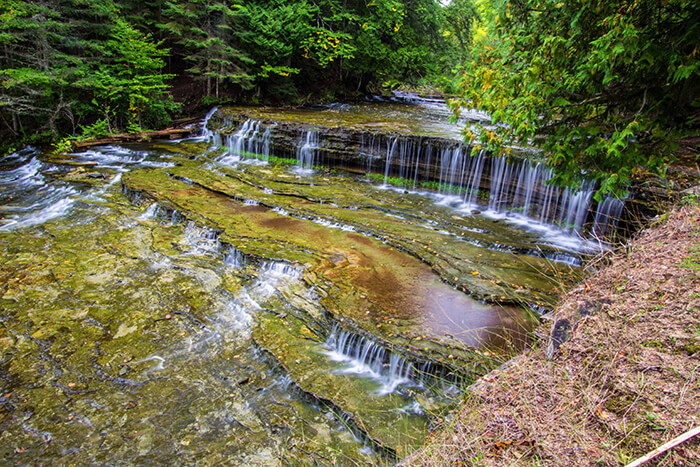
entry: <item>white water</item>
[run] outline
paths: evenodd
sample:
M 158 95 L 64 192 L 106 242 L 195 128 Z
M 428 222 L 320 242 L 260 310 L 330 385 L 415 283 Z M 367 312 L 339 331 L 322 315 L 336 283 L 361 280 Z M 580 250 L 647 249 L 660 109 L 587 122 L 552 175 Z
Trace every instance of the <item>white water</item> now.
M 403 180 L 402 188 L 419 192 L 428 180 L 426 174 L 434 174 L 434 181 L 426 185 L 440 193 L 439 203 L 452 206 L 463 212 L 477 210 L 490 217 L 503 219 L 543 235 L 546 242 L 577 250 L 599 249 L 603 238 L 614 232 L 625 201 L 609 198 L 595 205 L 592 198 L 595 191 L 595 183 L 585 180 L 576 188 L 561 188 L 549 183 L 554 174 L 545 164 L 524 159 L 509 161 L 507 157 L 489 157 L 483 150 L 472 157 L 470 147 L 452 143 L 445 147 L 436 147 L 431 140 L 387 135 L 362 135 L 359 155 L 365 159 L 368 172 L 379 169 L 375 161 L 383 160 L 384 185 L 388 185 L 390 178 L 397 177 Z M 270 140 L 269 127 L 261 134 L 260 122 L 249 119 L 243 123 L 236 133 L 226 138 L 229 155 L 224 160 L 236 163 L 245 152 L 261 153 L 264 160 L 269 154 Z M 313 167 L 318 164 L 319 134 L 314 128 L 304 132 L 297 145 L 297 160 L 299 168 L 294 171 L 300 175 L 308 175 Z
M 394 392 L 399 385 L 415 384 L 411 378 L 413 371 L 413 364 L 407 361 L 396 353 L 387 350 L 377 343 L 362 336 L 342 330 L 339 325 L 335 325 L 325 344 L 327 349 L 326 355 L 333 361 L 345 363 L 344 368 L 340 372 L 346 374 L 352 374 L 373 379 L 379 384 L 378 395 L 384 395 Z
M 224 256 L 224 264 L 227 268 L 238 269 L 242 268 L 246 265 L 246 261 L 245 257 L 241 252 L 241 251 L 232 246 L 231 246 Z
M 229 164 L 249 158 L 259 159 L 267 163 L 270 153 L 270 138 L 271 134 L 270 127 L 262 128 L 261 122 L 250 119 L 247 119 L 235 133 L 224 138 L 224 143 L 227 149 L 227 155 L 220 162 Z
M 16 168 L 6 171 L 0 171 L 0 198 L 3 202 L 0 206 L 0 231 L 8 231 L 42 224 L 47 221 L 65 215 L 75 203 L 80 193 L 69 185 L 61 182 L 54 182 L 44 176 L 42 172 L 47 173 L 53 171 L 55 168 L 40 161 L 33 150 L 27 150 L 5 157 L 9 162 L 21 162 Z
M 310 129 L 312 130 L 306 130 L 302 136 L 297 152 L 297 161 L 299 166 L 304 169 L 313 169 L 316 164 L 317 155 L 319 146 L 319 136 L 316 130 Z
M 137 220 L 150 220 L 156 217 L 157 213 L 159 207 L 157 203 L 153 203 L 149 205 L 149 206 L 144 212 L 144 213 L 137 217 Z
M 271 154 L 272 127 L 254 119 L 246 119 L 234 133 L 226 135 L 218 131 L 209 130 L 206 126 L 211 115 L 211 111 L 204 120 L 201 138 L 211 143 L 214 149 L 225 148 L 226 152 L 218 159 L 218 163 L 229 166 L 234 166 L 242 161 L 267 163 Z M 229 119 L 224 119 L 223 127 L 229 127 L 233 124 Z
M 218 132 L 213 132 L 209 130 L 207 126 L 209 120 L 218 109 L 218 107 L 213 107 L 205 116 L 201 124 L 202 131 L 200 137 L 195 139 L 203 141 L 210 142 L 214 141 L 215 134 L 218 134 Z

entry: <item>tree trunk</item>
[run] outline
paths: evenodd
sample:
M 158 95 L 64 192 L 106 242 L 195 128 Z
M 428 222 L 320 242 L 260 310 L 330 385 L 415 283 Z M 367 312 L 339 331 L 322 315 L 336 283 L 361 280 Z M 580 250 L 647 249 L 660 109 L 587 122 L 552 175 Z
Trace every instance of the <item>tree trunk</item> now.
M 207 73 L 206 84 L 207 91 L 206 93 L 207 97 L 211 96 L 211 76 L 209 75 L 211 63 L 211 59 L 207 58 L 206 73 Z

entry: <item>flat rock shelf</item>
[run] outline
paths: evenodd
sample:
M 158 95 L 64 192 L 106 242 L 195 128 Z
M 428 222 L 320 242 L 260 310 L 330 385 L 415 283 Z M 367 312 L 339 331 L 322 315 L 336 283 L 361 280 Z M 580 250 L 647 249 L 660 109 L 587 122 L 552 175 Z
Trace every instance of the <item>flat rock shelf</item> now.
M 532 208 L 516 209 L 518 201 L 501 189 L 498 195 L 511 207 L 500 209 L 479 193 L 494 185 L 475 174 L 498 176 L 501 184 L 525 185 L 528 174 L 547 175 L 531 164 L 457 158 L 454 151 L 462 146 L 448 130 L 442 111 L 393 104 L 383 109 L 384 127 L 370 110 L 334 109 L 356 123 L 322 127 L 308 113 L 276 111 L 259 120 L 226 108 L 208 116 L 202 136 L 177 141 L 94 147 L 81 153 L 57 156 L 27 148 L 4 159 L 0 168 L 0 321 L 2 430 L 0 456 L 22 463 L 224 463 L 243 465 L 321 464 L 362 465 L 393 463 L 418 449 L 437 420 L 444 420 L 460 399 L 463 388 L 524 347 L 541 311 L 550 309 L 564 290 L 580 278 L 581 256 L 601 248 L 589 236 L 600 224 L 601 205 L 575 205 L 581 192 L 531 191 Z M 415 127 L 404 120 L 402 133 L 387 130 L 387 113 L 422 115 L 434 139 L 422 146 L 453 149 L 432 151 L 430 162 L 409 146 Z M 355 140 L 318 165 L 315 152 L 335 130 Z M 586 209 L 579 228 L 547 223 L 567 209 Z M 293 138 L 279 131 L 292 117 L 305 121 Z M 412 186 L 387 183 L 391 177 L 411 180 Z M 361 163 L 333 164 L 359 156 Z M 394 144 L 412 157 L 391 151 Z

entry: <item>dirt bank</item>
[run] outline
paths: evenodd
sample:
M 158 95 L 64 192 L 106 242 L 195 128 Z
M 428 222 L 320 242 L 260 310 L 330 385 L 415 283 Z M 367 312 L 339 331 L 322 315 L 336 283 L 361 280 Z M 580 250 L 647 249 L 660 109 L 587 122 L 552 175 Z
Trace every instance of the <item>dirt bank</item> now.
M 460 411 L 417 455 L 406 461 L 406 465 L 624 465 L 700 424 L 700 202 L 697 195 L 689 195 L 681 205 L 638 234 L 636 239 L 599 261 L 596 272 L 563 299 L 537 348 L 519 356 L 472 387 Z M 696 436 L 653 460 L 648 465 L 700 465 L 700 436 Z

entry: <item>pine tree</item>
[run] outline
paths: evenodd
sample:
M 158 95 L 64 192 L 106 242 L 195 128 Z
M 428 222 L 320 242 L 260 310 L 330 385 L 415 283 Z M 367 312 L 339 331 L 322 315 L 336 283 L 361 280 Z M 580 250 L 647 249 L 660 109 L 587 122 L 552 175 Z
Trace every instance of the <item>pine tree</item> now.
M 221 85 L 227 82 L 248 90 L 252 85 L 253 78 L 246 69 L 252 61 L 247 55 L 234 46 L 238 34 L 237 15 L 225 2 L 214 0 L 187 0 L 166 2 L 162 15 L 169 20 L 160 27 L 171 36 L 179 47 L 178 53 L 190 64 L 186 71 L 198 79 L 204 81 L 206 95 L 219 97 Z

